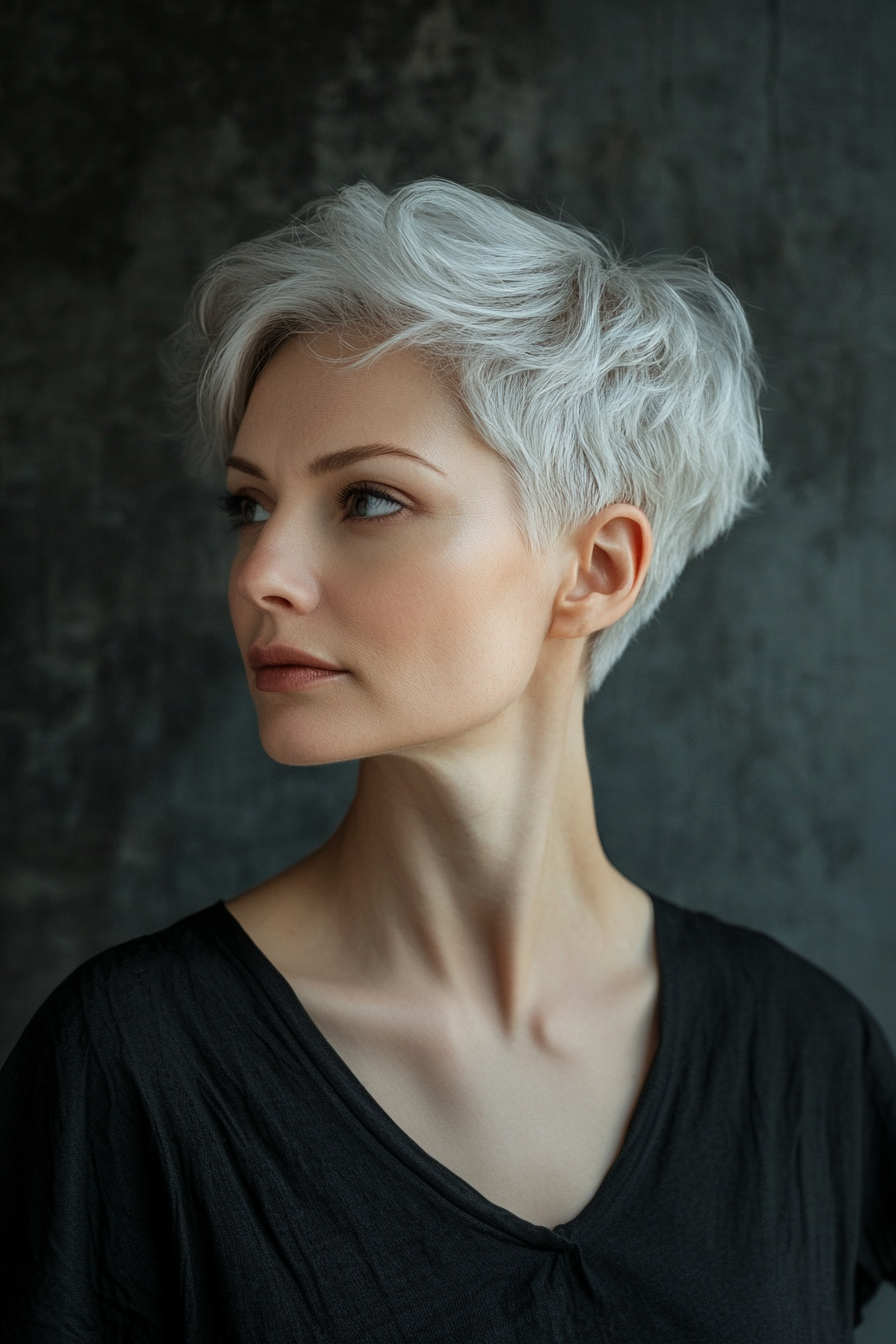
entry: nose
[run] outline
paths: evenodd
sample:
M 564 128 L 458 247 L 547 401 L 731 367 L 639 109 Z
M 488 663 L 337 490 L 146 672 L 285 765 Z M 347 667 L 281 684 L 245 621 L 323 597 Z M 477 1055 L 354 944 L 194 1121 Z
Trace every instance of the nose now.
M 289 535 L 284 527 L 278 527 L 271 519 L 261 525 L 254 536 L 244 539 L 234 559 L 231 576 L 231 590 L 244 601 L 262 611 L 288 610 L 300 614 L 308 614 L 316 608 L 320 599 L 320 586 L 308 547 L 294 535 Z

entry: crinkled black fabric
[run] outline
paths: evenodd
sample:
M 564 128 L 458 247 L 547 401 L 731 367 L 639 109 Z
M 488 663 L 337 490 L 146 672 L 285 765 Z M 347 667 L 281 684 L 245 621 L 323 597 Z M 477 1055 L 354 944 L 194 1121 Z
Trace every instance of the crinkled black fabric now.
M 586 1340 L 625 1344 L 842 1344 L 877 1283 L 896 1272 L 896 1064 L 877 1025 L 843 988 L 772 940 L 656 900 L 662 1039 L 620 1154 L 594 1198 L 573 1221 L 549 1231 L 493 1205 L 420 1149 L 376 1105 L 310 1021 L 288 985 L 221 904 L 92 959 L 65 982 L 39 1011 L 0 1075 L 2 1339 L 15 1344 L 371 1344 L 571 1344 Z

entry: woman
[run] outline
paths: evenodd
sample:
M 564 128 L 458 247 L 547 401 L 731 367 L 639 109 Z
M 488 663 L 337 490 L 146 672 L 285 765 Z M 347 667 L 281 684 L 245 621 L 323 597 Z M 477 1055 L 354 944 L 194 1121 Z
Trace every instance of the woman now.
M 844 1341 L 880 1280 L 896 1275 L 896 1066 L 878 1027 L 843 988 L 769 939 L 648 897 L 608 863 L 595 828 L 582 725 L 583 704 L 693 555 L 730 524 L 764 470 L 755 405 L 757 378 L 748 331 L 736 299 L 697 261 L 624 265 L 592 236 L 449 183 L 429 180 L 386 196 L 364 183 L 324 201 L 283 232 L 230 252 L 201 281 L 186 341 L 204 446 L 227 462 L 227 510 L 240 532 L 229 600 L 266 751 L 290 765 L 362 758 L 357 794 L 342 827 L 317 853 L 245 894 L 93 959 L 49 998 L 4 1070 L 3 1089 L 8 1337 L 17 1341 L 584 1341 L 743 1342 Z

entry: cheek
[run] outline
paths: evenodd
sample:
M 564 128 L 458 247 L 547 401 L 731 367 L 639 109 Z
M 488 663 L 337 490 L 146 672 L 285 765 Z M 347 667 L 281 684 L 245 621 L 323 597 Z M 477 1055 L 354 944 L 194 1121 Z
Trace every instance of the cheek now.
M 458 709 L 475 714 L 477 704 L 485 713 L 520 694 L 531 677 L 547 628 L 545 581 L 534 561 L 515 534 L 505 545 L 469 544 L 452 546 L 425 562 L 398 564 L 368 575 L 352 592 L 351 626 L 357 631 L 364 630 L 364 672 L 375 689 L 407 712 L 412 701 L 453 713 Z

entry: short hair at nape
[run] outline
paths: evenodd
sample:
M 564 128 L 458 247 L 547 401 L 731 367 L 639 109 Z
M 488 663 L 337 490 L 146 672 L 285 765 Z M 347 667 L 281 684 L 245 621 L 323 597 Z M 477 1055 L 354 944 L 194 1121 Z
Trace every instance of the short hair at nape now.
M 551 220 L 484 192 L 438 179 L 424 179 L 387 194 L 364 181 L 313 203 L 277 232 L 234 248 L 210 266 L 200 280 L 176 347 L 181 386 L 193 406 L 199 455 L 223 459 L 232 445 L 255 380 L 276 349 L 292 336 L 359 327 L 378 334 L 367 360 L 395 346 L 418 349 L 449 371 L 475 432 L 510 463 L 518 484 L 523 521 L 533 545 L 543 545 L 563 529 L 580 525 L 608 504 L 625 501 L 643 509 L 654 529 L 655 554 L 644 588 L 630 613 L 592 638 L 588 686 L 596 690 L 637 629 L 652 615 L 690 557 L 708 546 L 739 514 L 766 470 L 757 405 L 760 375 L 746 318 L 737 299 L 700 257 L 623 260 L 607 242 L 578 226 Z

